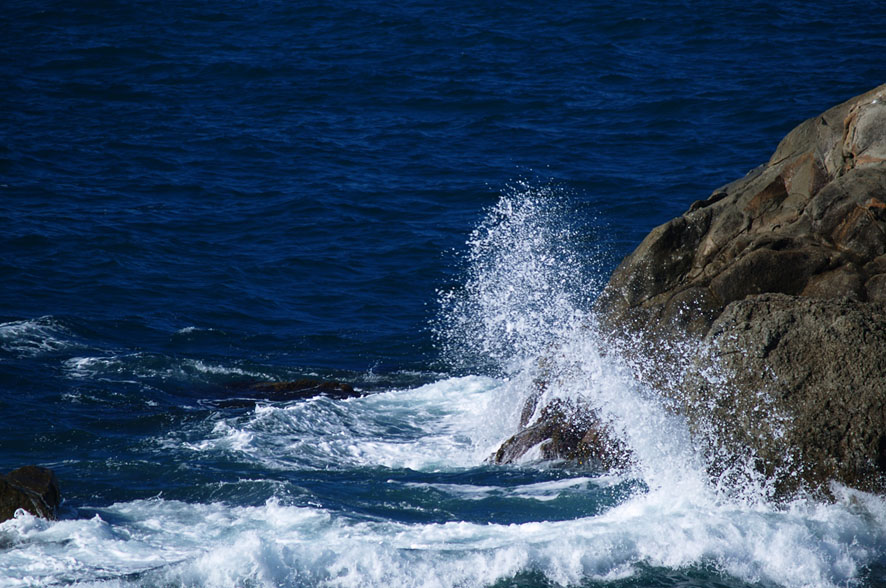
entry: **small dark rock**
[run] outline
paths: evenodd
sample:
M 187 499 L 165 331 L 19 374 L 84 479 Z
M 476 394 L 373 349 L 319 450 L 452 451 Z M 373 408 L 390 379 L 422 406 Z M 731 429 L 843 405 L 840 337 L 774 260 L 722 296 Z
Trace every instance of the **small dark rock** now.
M 295 381 L 277 382 L 262 382 L 248 386 L 250 390 L 260 395 L 262 399 L 277 401 L 286 401 L 309 398 L 320 395 L 324 395 L 332 398 L 341 399 L 361 396 L 350 384 L 334 381 L 326 381 L 307 379 L 300 379 Z
M 52 520 L 56 518 L 61 498 L 57 480 L 52 470 L 36 466 L 25 466 L 15 470 L 4 476 L 0 476 L 0 522 L 13 518 L 17 509 L 22 509 L 34 515 Z
M 534 447 L 539 446 L 542 460 L 567 460 L 583 465 L 590 465 L 606 470 L 625 467 L 630 463 L 630 454 L 626 447 L 602 421 L 593 409 L 566 401 L 554 400 L 545 406 L 536 420 L 522 428 L 517 434 L 506 440 L 491 458 L 493 462 L 502 464 L 513 463 Z M 539 397 L 533 396 L 527 402 L 524 413 L 528 412 L 529 405 L 536 406 Z

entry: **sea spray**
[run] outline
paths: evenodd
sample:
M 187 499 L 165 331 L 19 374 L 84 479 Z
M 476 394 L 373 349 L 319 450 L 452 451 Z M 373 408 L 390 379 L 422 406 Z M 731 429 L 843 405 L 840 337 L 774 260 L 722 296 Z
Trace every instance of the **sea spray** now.
M 592 264 L 600 258 L 599 249 L 590 251 L 586 258 L 579 249 L 580 222 L 571 212 L 566 196 L 549 187 L 535 188 L 523 182 L 503 195 L 467 240 L 465 287 L 441 293 L 442 319 L 437 322 L 437 331 L 447 357 L 459 362 L 495 368 L 507 376 L 514 394 L 512 403 L 520 405 L 534 394 L 535 418 L 552 402 L 558 400 L 591 407 L 603 420 L 605 425 L 629 446 L 648 479 L 660 477 L 666 472 L 680 472 L 678 476 L 697 478 L 698 462 L 682 418 L 665 410 L 663 397 L 648 385 L 635 379 L 623 349 L 611 344 L 601 335 L 591 308 L 594 296 L 600 291 L 602 270 Z
M 699 370 L 698 357 L 711 355 L 695 339 L 660 341 L 653 334 L 613 332 L 610 326 L 602 327 L 593 310 L 593 301 L 603 282 L 601 243 L 580 249 L 582 225 L 565 194 L 548 186 L 536 187 L 524 182 L 506 191 L 468 238 L 464 256 L 464 287 L 439 293 L 441 314 L 435 326 L 445 357 L 458 366 L 485 369 L 507 377 L 513 400 L 501 412 L 508 412 L 512 421 L 532 422 L 557 403 L 588 408 L 616 444 L 626 443 L 643 480 L 654 486 L 692 483 L 711 486 L 716 493 L 753 502 L 770 500 L 778 493 L 773 474 L 763 475 L 759 457 L 745 447 L 731 442 L 731 425 L 707 419 L 704 403 L 730 397 L 731 390 L 725 389 L 715 360 Z M 774 430 L 787 426 L 784 416 L 771 409 L 771 399 L 760 393 L 757 405 L 760 416 L 781 423 Z M 523 460 L 539 457 L 538 451 L 528 451 Z M 792 476 L 789 471 L 777 474 L 780 479 Z M 688 424 L 685 414 L 694 415 Z
M 464 266 L 464 284 L 458 288 L 439 292 L 440 315 L 434 327 L 443 357 L 459 368 L 490 370 L 498 374 L 513 375 L 560 341 L 565 331 L 582 322 L 600 285 L 593 274 L 588 273 L 590 252 L 583 256 L 577 249 L 579 224 L 563 193 L 552 186 L 536 187 L 520 181 L 506 191 L 470 236 L 461 260 Z
M 330 498 L 280 491 L 263 505 L 242 507 L 146 501 L 98 509 L 102 517 L 119 521 L 121 508 L 135 521 L 170 518 L 174 528 L 182 520 L 205 518 L 207 543 L 197 548 L 183 544 L 178 563 L 142 573 L 133 585 L 178 584 L 216 586 L 239 582 L 260 586 L 488 586 L 511 579 L 537 586 L 653 583 L 667 576 L 674 585 L 703 577 L 702 585 L 825 587 L 876 585 L 886 558 L 886 503 L 880 498 L 838 487 L 834 505 L 803 499 L 777 505 L 769 503 L 764 488 L 747 475 L 712 482 L 708 476 L 710 454 L 700 448 L 672 399 L 658 388 L 636 346 L 604 336 L 591 310 L 589 294 L 597 290 L 575 246 L 576 233 L 563 199 L 547 189 L 505 194 L 469 239 L 464 288 L 441 294 L 443 316 L 436 324 L 446 355 L 461 369 L 490 372 L 497 377 L 448 378 L 410 390 L 391 390 L 360 399 L 260 404 L 253 412 L 216 419 L 211 430 L 194 430 L 192 440 L 173 435 L 165 449 L 259 465 L 269 471 L 361 471 L 388 502 L 397 501 L 398 520 L 379 516 L 378 507 L 359 502 L 368 490 L 347 493 L 350 509 L 329 508 Z M 566 480 L 512 485 L 509 471 L 482 465 L 497 444 L 517 429 L 521 407 L 541 377 L 546 381 L 539 405 L 558 399 L 588 403 L 630 448 L 635 460 L 629 471 L 604 475 L 594 470 L 562 470 Z M 588 502 L 571 517 L 537 519 L 538 505 Z M 165 544 L 177 541 L 159 525 L 138 540 Z M 526 461 L 517 467 L 543 473 L 549 466 Z M 444 506 L 461 514 L 453 519 L 438 511 Z M 616 494 L 603 493 L 613 485 L 623 488 Z M 679 351 L 691 359 L 691 348 Z

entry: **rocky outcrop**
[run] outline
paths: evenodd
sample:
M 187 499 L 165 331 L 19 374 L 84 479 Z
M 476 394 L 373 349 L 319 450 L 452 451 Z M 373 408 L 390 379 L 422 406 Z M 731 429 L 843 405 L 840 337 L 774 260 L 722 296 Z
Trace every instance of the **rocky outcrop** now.
M 784 137 L 768 163 L 741 179 L 716 190 L 707 200 L 694 202 L 687 213 L 654 229 L 618 267 L 597 304 L 600 312 L 614 328 L 671 336 L 693 335 L 703 336 L 727 305 L 752 295 L 771 292 L 819 298 L 847 297 L 859 301 L 883 301 L 886 245 L 886 84 L 803 123 Z
M 656 384 L 685 415 L 698 441 L 707 448 L 712 476 L 728 476 L 737 461 L 746 460 L 782 494 L 802 488 L 826 490 L 831 479 L 867 490 L 886 492 L 886 88 L 885 84 L 800 124 L 781 141 L 769 162 L 690 206 L 685 214 L 658 227 L 618 266 L 597 302 L 597 313 L 606 334 L 645 358 L 643 378 Z M 529 426 L 524 434 L 534 440 L 548 431 Z M 581 426 L 569 439 L 583 439 Z M 558 455 L 569 455 L 572 448 L 560 447 Z
M 12 471 L 4 476 L 0 476 L 0 522 L 13 518 L 17 510 L 22 509 L 36 516 L 55 520 L 61 499 L 57 480 L 53 472 L 49 469 L 35 466 L 25 466 Z
M 674 364 L 663 341 L 703 341 L 696 361 L 680 365 L 682 384 L 670 392 L 681 398 L 686 415 L 697 435 L 709 443 L 715 476 L 730 468 L 730 460 L 750 455 L 757 470 L 772 481 L 780 494 L 800 488 L 825 489 L 831 479 L 867 490 L 886 492 L 886 230 L 886 84 L 835 107 L 795 128 L 783 139 L 768 163 L 741 179 L 716 190 L 708 200 L 695 202 L 684 215 L 656 228 L 616 269 L 597 306 L 612 334 L 642 333 L 654 365 Z
M 756 468 L 773 482 L 775 493 L 785 495 L 801 487 L 826 489 L 832 479 L 862 490 L 881 492 L 886 490 L 886 303 L 866 303 L 848 298 L 823 299 L 767 293 L 730 304 L 718 317 L 706 337 L 704 347 L 708 349 L 690 369 L 685 384 L 686 413 L 700 438 L 707 434 L 720 454 L 737 458 L 750 448 Z M 730 465 L 722 460 L 710 464 L 716 475 Z M 714 372 L 716 379 L 704 376 Z

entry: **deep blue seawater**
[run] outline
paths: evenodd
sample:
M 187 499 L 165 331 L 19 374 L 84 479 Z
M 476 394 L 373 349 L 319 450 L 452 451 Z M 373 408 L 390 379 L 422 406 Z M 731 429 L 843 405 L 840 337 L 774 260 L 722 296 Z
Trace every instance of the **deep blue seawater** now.
M 801 121 L 885 81 L 886 9 L 881 2 L 406 2 L 25 2 L 6 0 L 0 17 L 0 472 L 33 462 L 56 470 L 65 500 L 58 523 L 23 515 L 0 525 L 0 586 L 663 586 L 667 587 L 886 586 L 886 502 L 850 489 L 837 489 L 837 503 L 771 504 L 750 489 L 741 496 L 710 487 L 680 425 L 588 333 L 590 302 L 615 265 L 654 227 L 767 160 L 782 136 Z M 641 463 L 623 475 L 527 460 L 517 466 L 491 466 L 485 460 L 515 429 L 536 358 L 556 345 L 581 369 L 563 393 L 582 394 L 620 424 Z M 347 382 L 368 395 L 358 399 L 264 400 L 247 386 L 306 377 Z

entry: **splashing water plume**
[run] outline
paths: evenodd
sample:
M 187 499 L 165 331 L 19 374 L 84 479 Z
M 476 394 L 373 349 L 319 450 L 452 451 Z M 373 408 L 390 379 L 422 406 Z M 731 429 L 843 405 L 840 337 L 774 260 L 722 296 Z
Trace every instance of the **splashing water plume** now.
M 580 226 L 564 195 L 549 187 L 535 188 L 523 182 L 503 195 L 467 240 L 465 287 L 439 294 L 444 317 L 437 324 L 445 355 L 457 364 L 490 367 L 507 376 L 513 397 L 512 416 L 520 415 L 520 408 L 542 380 L 544 392 L 535 404 L 536 418 L 545 405 L 559 399 L 590 406 L 632 450 L 642 477 L 651 487 L 701 485 L 700 467 L 682 418 L 668 412 L 656 391 L 635 379 L 622 351 L 609 347 L 599 334 L 591 303 L 602 287 L 601 271 L 591 265 L 603 257 L 596 243 L 588 255 L 579 253 Z
M 534 188 L 525 183 L 519 183 L 503 196 L 468 238 L 468 250 L 463 259 L 466 267 L 466 281 L 462 288 L 438 293 L 442 314 L 435 329 L 445 357 L 455 364 L 463 367 L 491 369 L 500 373 L 513 374 L 560 340 L 565 332 L 585 319 L 589 305 L 600 286 L 585 272 L 586 260 L 575 251 L 577 233 L 574 220 L 561 193 L 550 187 Z

